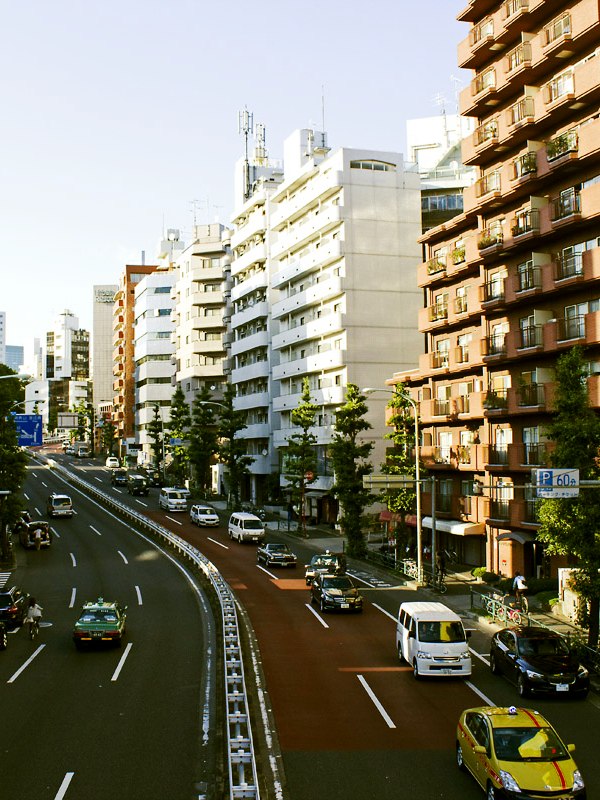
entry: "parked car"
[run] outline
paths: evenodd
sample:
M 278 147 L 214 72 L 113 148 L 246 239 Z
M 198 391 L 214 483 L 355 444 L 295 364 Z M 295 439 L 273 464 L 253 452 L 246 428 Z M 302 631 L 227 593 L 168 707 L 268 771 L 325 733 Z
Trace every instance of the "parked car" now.
M 346 561 L 343 554 L 335 554 L 328 551 L 324 553 L 315 555 L 311 559 L 310 563 L 306 565 L 305 574 L 306 585 L 310 585 L 317 574 L 324 573 L 340 575 L 345 573 L 346 569 Z
M 26 610 L 28 595 L 17 587 L 13 587 L 0 589 L 0 621 L 4 623 L 7 627 L 16 627 L 22 625 L 26 614 Z
M 560 634 L 540 627 L 530 626 L 518 626 L 504 629 L 495 633 L 491 640 L 490 653 L 490 670 L 496 674 L 503 674 L 516 685 L 520 696 L 541 693 L 545 694 L 577 696 L 583 699 L 587 696 L 590 684 L 589 674 Z
M 345 575 L 320 574 L 316 575 L 311 584 L 311 603 L 318 603 L 321 611 L 331 610 L 363 612 L 363 598 L 349 576 Z
M 127 470 L 120 468 L 111 471 L 110 480 L 112 486 L 126 486 L 128 481 Z
M 67 495 L 63 494 L 53 493 L 47 498 L 47 512 L 50 517 L 73 517 L 74 512 L 71 498 Z
M 159 496 L 159 508 L 162 508 L 172 512 L 187 510 L 187 498 L 181 491 L 172 487 L 165 487 L 161 489 Z
M 71 455 L 71 456 L 75 454 L 75 448 L 71 445 L 67 445 L 64 451 L 66 455 Z
M 0 622 L 0 650 L 4 650 L 7 648 L 8 640 L 6 626 L 4 622 Z
M 524 708 L 484 706 L 463 710 L 458 723 L 456 737 L 456 758 L 458 767 L 469 771 L 486 793 L 487 798 L 545 798 L 557 800 L 586 800 L 586 790 L 581 774 L 572 756 L 574 745 L 565 745 L 552 725 L 537 711 Z
M 142 474 L 133 473 L 127 479 L 127 483 L 128 493 L 131 495 L 136 495 L 147 496 L 149 493 L 149 487 L 146 479 Z
M 126 631 L 126 606 L 122 606 L 116 602 L 106 601 L 101 597 L 96 601 L 84 603 L 79 619 L 75 624 L 73 632 L 73 641 L 78 649 L 96 643 L 110 643 L 120 646 Z
M 190 512 L 190 518 L 191 522 L 199 526 L 219 526 L 219 518 L 217 512 L 210 506 L 196 504 L 191 507 Z
M 39 520 L 23 524 L 19 526 L 19 540 L 21 545 L 27 549 L 38 547 L 38 537 L 39 539 L 39 547 L 49 548 L 52 543 L 52 534 L 49 523 L 45 521 Z
M 108 458 L 107 456 L 105 463 L 105 467 L 112 469 L 116 469 L 120 467 L 120 463 L 118 458 L 113 456 L 109 456 Z
M 287 544 L 271 542 L 261 544 L 257 549 L 257 562 L 262 563 L 266 566 L 296 567 L 297 563 L 297 556 L 288 548 Z
M 247 541 L 258 542 L 264 538 L 265 533 L 264 524 L 259 518 L 252 514 L 245 512 L 236 512 L 229 518 L 228 529 L 229 538 L 236 540 L 241 543 Z

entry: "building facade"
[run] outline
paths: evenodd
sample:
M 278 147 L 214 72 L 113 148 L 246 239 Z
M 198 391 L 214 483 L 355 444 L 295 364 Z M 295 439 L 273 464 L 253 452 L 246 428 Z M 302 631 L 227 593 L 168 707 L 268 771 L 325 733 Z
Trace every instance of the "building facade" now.
M 85 381 L 90 377 L 89 343 L 89 332 L 79 327 L 79 318 L 72 312 L 66 309 L 56 319 L 52 329 L 46 333 L 46 379 L 63 379 L 68 378 L 78 381 Z
M 437 532 L 442 544 L 458 551 L 461 560 L 508 576 L 518 569 L 528 575 L 553 574 L 559 562 L 549 561 L 536 537 L 536 495 L 531 471 L 548 465 L 551 445 L 545 434 L 552 409 L 556 358 L 577 343 L 584 346 L 590 363 L 589 393 L 592 406 L 600 409 L 600 248 L 600 71 L 598 67 L 600 31 L 599 4 L 593 0 L 563 3 L 546 0 L 472 1 L 458 18 L 470 24 L 468 36 L 459 44 L 459 66 L 473 70 L 471 84 L 461 93 L 461 113 L 476 119 L 475 131 L 462 142 L 463 162 L 477 169 L 477 181 L 464 192 L 464 213 L 429 231 L 424 239 L 427 254 L 419 270 L 419 284 L 426 298 L 418 322 L 427 346 L 416 373 L 397 372 L 389 383 L 404 382 L 419 405 L 422 428 L 422 456 L 436 483 Z
M 113 400 L 113 316 L 114 298 L 119 286 L 112 285 L 93 285 L 92 318 L 92 344 L 91 375 L 93 382 L 93 401 L 97 414 L 100 405 Z

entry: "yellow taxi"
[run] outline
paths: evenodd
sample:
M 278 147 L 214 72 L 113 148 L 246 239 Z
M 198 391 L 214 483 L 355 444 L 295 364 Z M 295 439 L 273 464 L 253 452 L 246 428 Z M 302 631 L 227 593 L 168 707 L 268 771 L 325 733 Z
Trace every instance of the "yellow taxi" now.
M 485 791 L 488 800 L 503 798 L 509 800 L 540 800 L 545 797 L 554 800 L 586 800 L 586 791 L 582 777 L 572 756 L 574 745 L 565 745 L 551 725 L 539 712 L 525 708 L 484 706 L 464 710 L 459 720 L 456 737 L 456 755 L 458 767 L 469 771 Z

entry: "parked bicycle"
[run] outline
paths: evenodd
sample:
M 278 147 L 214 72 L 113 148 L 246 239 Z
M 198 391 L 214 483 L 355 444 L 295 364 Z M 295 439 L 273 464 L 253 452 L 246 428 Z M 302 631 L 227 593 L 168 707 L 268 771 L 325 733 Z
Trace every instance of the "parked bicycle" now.
M 431 573 L 425 573 L 425 581 L 428 588 L 431 588 L 441 594 L 445 594 L 447 591 L 447 586 L 444 573 L 439 573 L 439 572 L 435 574 L 435 576 Z

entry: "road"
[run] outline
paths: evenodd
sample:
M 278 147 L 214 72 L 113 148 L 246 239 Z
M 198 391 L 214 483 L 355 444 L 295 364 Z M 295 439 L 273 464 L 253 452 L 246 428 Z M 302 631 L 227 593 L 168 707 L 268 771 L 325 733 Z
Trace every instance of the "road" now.
M 196 529 L 183 514 L 167 514 L 157 509 L 157 489 L 144 499 L 144 512 L 198 547 L 217 566 L 246 609 L 258 640 L 265 678 L 285 770 L 285 800 L 329 800 L 339 798 L 390 800 L 405 796 L 428 800 L 470 800 L 484 796 L 471 777 L 459 772 L 455 765 L 455 734 L 457 718 L 464 708 L 490 703 L 496 705 L 522 705 L 513 686 L 488 671 L 489 629 L 475 627 L 470 642 L 475 670 L 470 681 L 416 681 L 408 665 L 399 663 L 395 650 L 395 620 L 400 602 L 424 597 L 403 586 L 377 581 L 368 569 L 354 573 L 367 601 L 363 615 L 320 614 L 310 603 L 302 569 L 284 571 L 266 570 L 256 564 L 255 545 L 231 543 L 224 529 Z M 589 798 L 600 797 L 600 766 L 597 761 L 595 732 L 600 721 L 598 699 L 591 696 L 588 701 L 529 699 L 525 705 L 541 710 L 559 730 L 565 740 L 577 744 L 576 759 L 586 780 Z M 106 471 L 80 466 L 95 480 L 140 510 L 139 501 L 109 487 Z M 304 541 L 294 541 L 284 534 L 269 534 L 269 538 L 290 541 L 302 564 L 315 552 Z
M 50 520 L 55 533 L 53 547 L 39 552 L 19 550 L 19 565 L 15 577 L 45 608 L 40 637 L 32 643 L 23 629 L 10 633 L 8 650 L 0 654 L 2 757 L 0 764 L 0 798 L 27 800 L 64 798 L 68 800 L 155 800 L 199 798 L 219 784 L 217 758 L 221 744 L 215 722 L 215 630 L 208 601 L 193 579 L 173 559 L 73 488 L 68 490 L 78 514 L 71 519 Z M 122 648 L 77 652 L 70 636 L 82 602 L 102 596 L 128 605 L 128 631 Z M 66 491 L 66 484 L 46 468 L 30 468 L 25 488 L 33 518 L 46 518 L 45 499 L 51 490 Z

